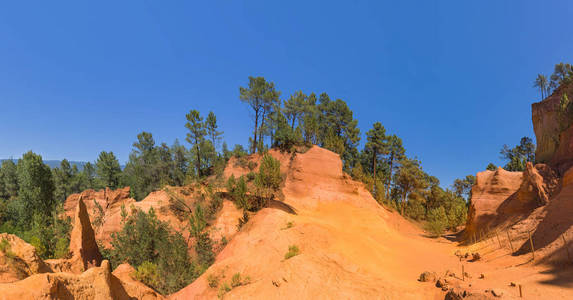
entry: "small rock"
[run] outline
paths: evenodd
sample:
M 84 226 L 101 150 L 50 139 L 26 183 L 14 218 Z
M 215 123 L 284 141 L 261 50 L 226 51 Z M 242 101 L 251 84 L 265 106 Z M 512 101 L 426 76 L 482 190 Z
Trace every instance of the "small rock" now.
M 464 276 L 467 278 L 472 278 L 469 273 L 465 272 L 464 271 Z
M 274 281 L 273 279 L 272 283 L 274 286 L 279 287 L 280 287 L 280 282 Z
M 435 272 L 430 272 L 426 271 L 426 272 L 421 273 L 419 278 L 418 281 L 423 282 L 432 282 L 436 281 L 437 276 Z
M 485 279 L 485 275 L 482 273 L 481 275 L 480 273 L 479 279 Z
M 491 292 L 495 297 L 502 297 L 504 293 L 504 291 L 499 289 L 492 289 Z
M 446 279 L 443 279 L 441 278 L 436 281 L 436 287 L 441 288 L 447 287 L 445 288 L 447 289 L 447 288 L 448 283 Z
M 514 282 L 510 282 L 510 286 L 512 287 L 516 287 L 518 285 Z
M 462 300 L 463 298 L 462 292 L 461 294 L 460 292 L 453 290 L 455 289 L 450 289 L 447 294 L 446 294 L 444 299 L 447 300 Z
M 481 259 L 481 255 L 480 254 L 476 252 L 477 253 L 473 253 L 472 256 L 472 261 L 477 261 Z

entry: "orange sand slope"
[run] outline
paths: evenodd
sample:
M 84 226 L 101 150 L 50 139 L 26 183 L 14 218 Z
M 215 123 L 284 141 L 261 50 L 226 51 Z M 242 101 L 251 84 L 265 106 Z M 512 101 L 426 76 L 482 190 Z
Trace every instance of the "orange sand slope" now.
M 234 237 L 218 256 L 215 263 L 195 282 L 170 297 L 174 299 L 190 299 L 217 298 L 217 287 L 209 287 L 208 278 L 218 277 L 220 286 L 223 282 L 230 283 L 233 274 L 240 273 L 243 278 L 249 276 L 249 283 L 232 288 L 224 297 L 233 299 L 444 299 L 445 292 L 431 284 L 417 281 L 419 274 L 427 270 L 443 275 L 447 270 L 460 273 L 461 263 L 454 254 L 458 249 L 453 243 L 443 239 L 435 240 L 426 238 L 422 232 L 398 215 L 381 207 L 359 183 L 353 181 L 343 173 L 340 159 L 336 154 L 315 146 L 304 154 L 299 154 L 291 160 L 276 152 L 270 153 L 280 159 L 282 171 L 288 173 L 284 189 L 285 202 L 297 209 L 298 215 L 292 215 L 277 209 L 265 208 L 251 219 L 246 227 Z M 512 280 L 528 285 L 524 290 L 530 295 L 548 293 L 557 298 L 566 298 L 573 295 L 570 290 L 563 294 L 560 288 L 547 288 L 539 281 L 551 278 L 549 273 L 538 277 L 539 270 L 527 266 L 515 267 L 523 258 L 510 257 L 499 250 L 482 248 L 480 243 L 467 251 L 488 251 L 479 262 L 464 262 L 467 273 L 473 278 L 463 281 L 455 276 L 450 278 L 451 286 L 456 286 L 486 295 L 485 290 L 493 288 L 505 289 L 504 297 L 510 299 L 518 295 L 517 288 L 507 287 Z M 290 245 L 299 246 L 300 254 L 289 259 L 284 257 Z M 478 280 L 479 272 L 486 273 L 487 277 Z M 528 279 L 519 276 L 528 270 Z M 488 262 L 492 255 L 496 257 L 493 263 Z

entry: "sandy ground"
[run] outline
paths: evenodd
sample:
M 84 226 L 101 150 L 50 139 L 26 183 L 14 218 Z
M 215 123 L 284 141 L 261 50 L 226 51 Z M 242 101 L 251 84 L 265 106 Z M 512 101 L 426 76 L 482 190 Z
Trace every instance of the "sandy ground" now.
M 573 273 L 562 266 L 540 266 L 529 262 L 531 254 L 513 257 L 507 248 L 500 249 L 494 238 L 465 248 L 445 238 L 434 239 L 427 237 L 423 231 L 397 214 L 379 205 L 361 185 L 342 173 L 340 160 L 336 154 L 314 146 L 309 152 L 292 159 L 281 155 L 281 170 L 286 170 L 287 178 L 283 190 L 285 202 L 296 209 L 296 215 L 277 209 L 266 208 L 258 212 L 241 231 L 237 233 L 217 257 L 215 263 L 200 278 L 184 289 L 170 296 L 171 299 L 215 299 L 219 296 L 226 299 L 444 299 L 446 292 L 436 287 L 434 282 L 418 282 L 419 275 L 425 271 L 435 272 L 439 277 L 447 278 L 450 287 L 460 287 L 482 297 L 476 299 L 493 298 L 491 289 L 502 292 L 504 299 L 520 298 L 518 286 L 522 286 L 523 299 L 573 299 Z M 458 259 L 455 252 L 479 252 L 483 258 L 474 262 Z M 239 272 L 244 281 L 223 294 L 218 291 L 226 283 L 230 285 L 232 276 Z M 287 260 L 284 255 L 293 244 L 300 249 L 299 254 Z M 469 278 L 462 279 L 462 265 Z M 509 285 L 516 282 L 515 288 Z

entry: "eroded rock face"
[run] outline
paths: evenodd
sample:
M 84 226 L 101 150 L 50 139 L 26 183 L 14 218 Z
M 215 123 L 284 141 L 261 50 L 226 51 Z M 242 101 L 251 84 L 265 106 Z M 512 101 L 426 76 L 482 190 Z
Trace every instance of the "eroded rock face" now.
M 125 263 L 118 266 L 113 272 L 112 282 L 112 286 L 115 286 L 115 289 L 118 290 L 117 284 L 121 285 L 121 289 L 123 289 L 130 297 L 134 297 L 137 299 L 149 300 L 156 299 L 163 299 L 164 297 L 142 283 L 134 279 L 132 275 L 136 270 L 130 265 Z M 116 284 L 114 284 L 114 280 L 118 280 Z
M 128 283 L 112 274 L 108 261 L 103 261 L 100 267 L 91 268 L 82 274 L 62 273 L 46 273 L 33 275 L 23 280 L 12 283 L 0 284 L 0 300 L 17 299 L 94 299 L 98 300 L 117 299 L 163 299 L 163 297 L 141 283 L 135 281 Z
M 466 226 L 466 234 L 474 234 L 480 230 L 485 230 L 489 223 L 493 221 L 498 214 L 498 210 L 501 204 L 517 192 L 522 184 L 523 176 L 523 172 L 510 172 L 498 167 L 497 171 L 492 171 L 486 170 L 477 174 L 475 183 L 472 189 L 472 194 L 471 203 L 468 214 L 468 218 Z
M 532 104 L 532 120 L 537 142 L 536 155 L 536 161 L 539 163 L 545 163 L 557 169 L 560 175 L 573 164 L 573 120 L 569 114 L 563 112 L 561 105 L 561 100 L 564 93 L 567 93 L 570 99 L 573 94 L 573 85 L 568 86 L 561 86 L 551 95 L 542 101 L 537 103 Z
M 111 247 L 112 234 L 121 230 L 122 226 L 122 207 L 129 213 L 132 208 L 139 209 L 147 213 L 153 207 L 159 219 L 170 223 L 173 229 L 183 234 L 186 239 L 188 236 L 188 231 L 186 228 L 186 220 L 182 219 L 173 212 L 170 208 L 170 196 L 168 192 L 164 190 L 156 191 L 149 194 L 146 198 L 141 201 L 136 201 L 130 197 L 130 188 L 126 187 L 118 190 L 111 190 L 107 188 L 99 191 L 87 190 L 79 194 L 73 194 L 69 196 L 65 203 L 66 215 L 73 216 L 79 199 L 81 198 L 85 204 L 88 215 L 95 233 L 96 241 L 100 242 L 104 247 Z
M 510 172 L 500 168 L 495 171 L 484 171 L 477 174 L 475 184 L 472 188 L 472 196 L 466 226 L 466 234 L 471 235 L 487 232 L 493 227 L 522 214 L 530 212 L 537 207 L 546 205 L 559 187 L 559 178 L 555 170 L 546 164 L 538 164 L 534 166 L 529 161 L 524 172 Z
M 5 249 L 0 252 L 0 283 L 14 282 L 25 278 L 31 275 L 36 274 L 50 272 L 49 266 L 45 264 L 36 252 L 35 248 L 18 237 L 14 235 L 5 233 L 0 233 L 0 244 L 4 240 Z
M 80 196 L 77 203 L 76 212 L 73 228 L 71 234 L 69 249 L 72 255 L 70 260 L 71 266 L 71 272 L 76 273 L 80 273 L 92 267 L 98 266 L 101 264 L 102 258 L 97 245 L 94 232 L 92 228 L 86 206 Z

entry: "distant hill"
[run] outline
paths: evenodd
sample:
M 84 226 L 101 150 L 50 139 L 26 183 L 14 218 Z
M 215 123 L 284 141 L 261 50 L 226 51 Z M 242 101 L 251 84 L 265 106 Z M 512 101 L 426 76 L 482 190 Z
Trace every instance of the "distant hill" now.
M 48 165 L 51 168 L 55 168 L 60 166 L 61 160 L 44 160 L 44 163 Z M 84 165 L 88 162 L 80 161 L 69 161 L 72 166 L 75 165 L 77 166 L 79 171 L 83 170 Z M 4 161 L 10 159 L 0 159 L 0 164 Z M 18 159 L 11 159 L 16 163 L 17 163 Z

